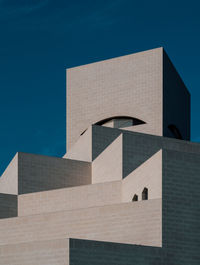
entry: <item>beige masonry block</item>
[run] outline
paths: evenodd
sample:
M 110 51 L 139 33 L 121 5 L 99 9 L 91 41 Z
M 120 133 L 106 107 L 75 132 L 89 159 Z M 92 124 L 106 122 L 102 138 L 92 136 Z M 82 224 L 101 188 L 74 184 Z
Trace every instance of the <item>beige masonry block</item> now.
M 162 150 L 160 150 L 136 169 L 132 172 L 125 178 L 122 181 L 122 200 L 123 202 L 127 202 L 131 201 L 134 195 L 138 195 L 138 200 L 142 200 L 142 192 L 145 187 L 148 189 L 148 199 L 155 199 L 162 198 Z
M 0 179 L 0 193 L 11 194 L 15 195 L 41 191 L 49 190 L 82 185 L 86 185 L 91 183 L 91 163 L 83 161 L 74 160 L 70 159 L 66 159 L 55 157 L 25 153 L 20 153 L 15 154 L 16 155 L 10 163 Z
M 92 127 L 90 126 L 79 138 L 75 144 L 72 147 L 64 156 L 63 158 L 73 159 L 78 160 L 90 162 L 92 161 Z
M 12 194 L 17 195 L 18 193 L 18 153 L 17 153 L 12 160 L 6 169 L 3 174 L 0 178 L 0 193 Z
M 0 193 L 0 219 L 3 218 L 16 217 L 18 215 L 18 211 L 17 207 L 18 201 L 17 195 L 8 194 L 2 193 Z
M 131 202 L 97 207 L 91 207 L 84 209 L 74 210 L 20 217 L 0 220 L 0 245 L 12 244 L 13 242 L 18 243 L 66 238 L 75 238 L 123 243 L 138 244 L 150 246 L 162 246 L 162 203 L 161 199 L 156 199 L 154 200 L 143 201 L 135 203 Z
M 96 183 L 114 181 L 123 179 L 122 178 L 122 133 L 92 162 L 92 183 Z
M 152 129 L 150 128 L 148 124 L 139 124 L 141 125 L 137 125 L 133 127 L 134 126 L 129 127 L 127 127 L 121 128 L 124 130 L 137 132 L 141 133 L 152 134 Z
M 12 244 L 8 245 L 0 246 L 0 265 L 69 265 L 69 239 L 57 239 L 59 240 L 41 241 L 31 242 L 20 244 Z
M 162 80 L 163 76 L 163 48 L 158 48 L 129 55 L 90 64 L 67 69 L 67 150 L 69 150 L 78 139 L 83 131 L 93 124 L 97 122 L 111 117 L 124 116 L 136 118 L 146 122 L 147 125 L 143 132 L 145 133 L 147 128 L 149 133 L 162 136 L 162 98 L 163 84 Z M 138 126 L 132 126 L 133 131 Z
M 73 159 L 66 159 L 41 155 L 30 154 L 24 153 L 19 153 L 19 194 L 31 193 L 32 192 L 42 191 L 82 185 L 91 184 L 91 164 L 88 162 L 72 160 Z
M 18 215 L 23 216 L 50 212 L 63 211 L 84 208 L 120 203 L 121 201 L 121 181 L 110 182 L 90 185 L 85 185 L 77 187 L 62 189 L 26 194 L 18 196 Z

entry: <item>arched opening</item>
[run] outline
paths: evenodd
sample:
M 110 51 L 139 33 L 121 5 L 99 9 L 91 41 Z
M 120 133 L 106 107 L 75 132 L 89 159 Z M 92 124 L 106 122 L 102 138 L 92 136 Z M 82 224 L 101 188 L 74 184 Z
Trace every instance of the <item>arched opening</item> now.
M 147 123 L 139 119 L 133 117 L 125 116 L 113 116 L 99 121 L 93 124 L 96 125 L 103 126 L 113 128 L 119 128 L 117 129 L 123 128 L 130 127 L 143 124 L 145 124 Z M 80 135 L 83 135 L 86 131 L 85 129 Z
M 174 137 L 174 138 L 179 139 L 183 139 L 183 138 L 179 130 L 175 125 L 171 124 L 168 126 L 168 127 L 170 131 Z
M 145 187 L 142 192 L 142 200 L 148 200 L 148 189 Z
M 115 117 L 110 117 L 97 122 L 95 125 L 105 126 L 109 127 L 118 128 L 123 128 L 127 127 L 134 126 L 142 124 L 145 124 L 145 122 L 139 119 L 133 117 L 125 116 L 113 116 Z
M 133 203 L 135 201 L 138 201 L 138 196 L 139 195 L 135 194 L 132 199 Z

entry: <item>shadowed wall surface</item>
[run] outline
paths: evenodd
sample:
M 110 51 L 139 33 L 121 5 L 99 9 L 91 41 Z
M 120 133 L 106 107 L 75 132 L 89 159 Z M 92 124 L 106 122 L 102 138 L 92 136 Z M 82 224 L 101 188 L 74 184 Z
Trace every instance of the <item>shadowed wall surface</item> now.
M 67 101 L 67 142 L 72 149 L 62 158 L 23 153 L 17 153 L 5 171 L 0 181 L 0 265 L 73 265 L 174 265 L 199 265 L 200 255 L 200 232 L 199 228 L 200 210 L 200 145 L 187 141 L 190 137 L 190 96 L 180 77 L 162 48 L 156 49 L 83 66 L 72 68 L 67 71 Z

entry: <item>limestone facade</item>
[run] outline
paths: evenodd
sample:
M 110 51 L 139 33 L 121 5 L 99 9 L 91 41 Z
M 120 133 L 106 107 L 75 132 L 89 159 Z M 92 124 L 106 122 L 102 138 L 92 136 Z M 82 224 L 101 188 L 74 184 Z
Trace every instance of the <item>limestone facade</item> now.
M 117 265 L 180 265 L 200 265 L 199 225 L 200 213 L 199 209 L 200 197 L 200 144 L 190 142 L 190 95 L 163 48 L 152 50 L 73 68 L 67 70 L 67 153 L 61 158 L 24 153 L 17 153 L 0 179 L 0 265 Z

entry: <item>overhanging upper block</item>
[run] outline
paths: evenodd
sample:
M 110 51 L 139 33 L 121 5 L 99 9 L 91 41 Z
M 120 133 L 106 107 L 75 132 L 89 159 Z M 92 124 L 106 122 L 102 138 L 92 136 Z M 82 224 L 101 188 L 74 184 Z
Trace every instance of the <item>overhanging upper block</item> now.
M 133 54 L 91 64 L 73 68 L 67 70 L 67 150 L 69 150 L 78 139 L 81 134 L 92 124 L 98 124 L 111 127 L 123 128 L 127 130 L 135 131 L 162 136 L 181 138 L 186 140 L 190 140 L 190 95 L 183 82 L 166 54 L 162 48 L 158 48 L 151 50 Z

